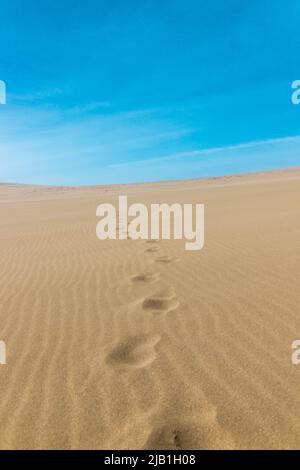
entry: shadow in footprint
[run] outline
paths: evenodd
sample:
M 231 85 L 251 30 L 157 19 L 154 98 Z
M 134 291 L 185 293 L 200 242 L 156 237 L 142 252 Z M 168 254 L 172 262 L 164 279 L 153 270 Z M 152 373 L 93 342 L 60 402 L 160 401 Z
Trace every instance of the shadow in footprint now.
M 152 246 L 154 247 L 147 248 L 145 251 L 145 252 L 154 253 L 159 251 L 161 249 L 157 246 Z
M 223 428 L 218 421 L 216 409 L 208 404 L 207 408 L 203 408 L 195 406 L 193 410 L 191 408 L 193 401 L 191 398 L 191 403 L 188 410 L 180 410 L 177 403 L 177 410 L 173 410 L 162 416 L 157 417 L 156 421 L 145 445 L 145 449 L 152 449 L 156 450 L 161 449 L 197 449 L 202 450 L 233 449 L 236 447 L 235 442 L 230 432 Z
M 152 335 L 140 334 L 142 335 L 129 336 L 121 342 L 110 352 L 106 358 L 106 363 L 111 366 L 124 369 L 141 368 L 150 364 L 156 359 L 156 352 L 155 347 L 160 340 L 160 335 Z
M 155 261 L 159 263 L 164 263 L 166 264 L 175 262 L 179 261 L 179 259 L 175 257 L 163 256 L 158 258 Z
M 229 449 L 235 449 L 235 444 L 230 434 L 225 431 L 216 423 L 212 423 L 208 424 L 204 423 L 196 423 L 177 420 L 169 424 L 162 425 L 154 429 L 150 435 L 145 445 L 144 449 L 154 449 L 152 450 L 166 449 L 170 450 L 183 449 L 187 450 L 192 449 L 206 450 Z
M 160 276 L 160 274 L 158 273 L 147 273 L 139 275 L 133 277 L 132 280 L 135 283 L 152 283 L 158 280 Z
M 161 292 L 153 296 L 148 296 L 150 297 L 145 298 L 142 305 L 144 310 L 152 311 L 150 312 L 155 313 L 167 313 L 174 310 L 179 306 L 179 302 L 175 295 L 175 294 L 172 288 L 169 292 Z
M 145 449 L 155 449 L 153 450 L 164 449 L 172 450 L 181 449 L 192 449 L 194 445 L 198 444 L 197 438 L 195 440 L 196 432 L 193 426 L 188 427 L 180 424 L 181 423 L 175 423 L 169 426 L 167 424 L 163 426 L 157 428 L 152 431 L 145 446 Z

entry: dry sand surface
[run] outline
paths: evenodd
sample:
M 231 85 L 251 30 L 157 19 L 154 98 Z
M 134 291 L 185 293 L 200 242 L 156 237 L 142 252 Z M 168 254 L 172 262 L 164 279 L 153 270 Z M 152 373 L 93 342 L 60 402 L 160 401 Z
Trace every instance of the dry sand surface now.
M 7 365 L 0 365 L 0 445 L 1 449 L 140 448 L 189 449 L 300 448 L 300 367 L 291 364 L 291 343 L 300 337 L 300 168 L 232 177 L 138 185 L 76 188 L 61 188 L 0 184 L 0 337 L 7 345 Z M 102 202 L 116 202 L 119 194 L 127 194 L 130 202 L 205 203 L 205 246 L 202 251 L 190 252 L 184 249 L 185 241 L 97 240 L 96 234 L 96 206 Z

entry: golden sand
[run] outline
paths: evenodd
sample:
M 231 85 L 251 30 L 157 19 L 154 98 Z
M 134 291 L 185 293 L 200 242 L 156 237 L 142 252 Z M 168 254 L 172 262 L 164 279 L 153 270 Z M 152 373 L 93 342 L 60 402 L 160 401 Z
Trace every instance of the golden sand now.
M 7 365 L 0 365 L 0 449 L 123 449 L 158 448 L 183 449 L 300 448 L 300 368 L 291 363 L 291 343 L 300 337 L 300 169 L 230 177 L 139 185 L 74 188 L 61 188 L 0 184 L 0 340 L 6 341 Z M 205 247 L 200 251 L 189 252 L 184 249 L 184 240 L 154 242 L 126 240 L 99 241 L 96 236 L 96 206 L 102 202 L 116 202 L 119 194 L 127 194 L 130 202 L 205 203 Z

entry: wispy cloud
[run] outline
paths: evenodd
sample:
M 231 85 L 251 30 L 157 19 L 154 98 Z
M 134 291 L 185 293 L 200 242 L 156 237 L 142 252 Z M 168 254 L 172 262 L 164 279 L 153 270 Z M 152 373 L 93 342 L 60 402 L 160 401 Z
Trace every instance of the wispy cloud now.
M 109 108 L 110 104 L 108 101 L 100 101 L 96 102 L 93 102 L 75 106 L 68 109 L 69 114 L 78 114 L 87 113 L 95 111 L 102 109 L 106 109 Z
M 54 98 L 64 94 L 65 90 L 61 88 L 50 88 L 52 89 L 47 89 L 37 90 L 30 93 L 8 93 L 9 102 L 10 101 L 15 102 L 19 102 L 32 103 L 37 102 L 51 98 Z
M 76 184 L 82 175 L 88 174 L 93 181 L 98 182 L 102 181 L 102 177 L 110 171 L 108 167 L 113 162 L 120 159 L 137 158 L 141 154 L 146 154 L 165 145 L 170 148 L 174 148 L 187 136 L 194 131 L 162 117 L 159 110 L 137 110 L 114 113 L 109 107 L 108 103 L 96 102 L 85 106 L 71 107 L 64 109 L 34 107 L 26 104 L 10 105 L 0 115 L 0 149 L 1 181 L 15 181 L 56 183 L 64 179 L 65 184 Z
M 119 182 L 152 181 L 162 179 L 172 179 L 219 175 L 245 171 L 300 165 L 300 135 L 246 142 L 241 144 L 203 148 L 192 148 L 191 143 L 195 129 L 181 124 L 169 118 L 164 109 L 147 109 L 113 112 L 112 107 L 100 102 L 95 102 L 87 105 L 58 109 L 54 107 L 35 107 L 26 103 L 2 107 L 0 115 L 0 162 L 1 172 L 0 181 L 15 181 L 52 184 L 95 184 Z M 167 150 L 163 155 L 161 149 Z
M 293 144 L 300 145 L 300 134 L 295 136 L 291 136 L 279 138 L 248 142 L 240 144 L 220 147 L 215 147 L 200 149 L 198 149 L 150 158 L 111 164 L 111 168 L 124 168 L 144 164 L 149 164 L 167 161 L 184 159 L 192 157 L 199 157 L 209 155 L 228 154 L 246 150 L 256 149 L 258 151 L 268 147 L 277 149 L 285 144 Z

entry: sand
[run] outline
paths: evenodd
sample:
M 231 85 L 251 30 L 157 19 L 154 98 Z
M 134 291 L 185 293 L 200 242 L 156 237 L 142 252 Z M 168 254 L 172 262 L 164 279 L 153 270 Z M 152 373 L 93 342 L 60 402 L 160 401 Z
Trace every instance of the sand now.
M 6 341 L 7 365 L 0 365 L 0 449 L 7 449 L 272 449 L 300 448 L 300 367 L 291 363 L 291 343 L 300 337 L 300 168 L 280 171 L 210 179 L 121 186 L 66 188 L 0 184 L 0 340 Z M 151 242 L 130 240 L 101 241 L 96 238 L 96 206 L 102 202 L 116 202 L 118 194 L 127 194 L 130 202 L 205 203 L 205 245 L 202 251 L 189 252 L 184 249 L 185 240 Z

